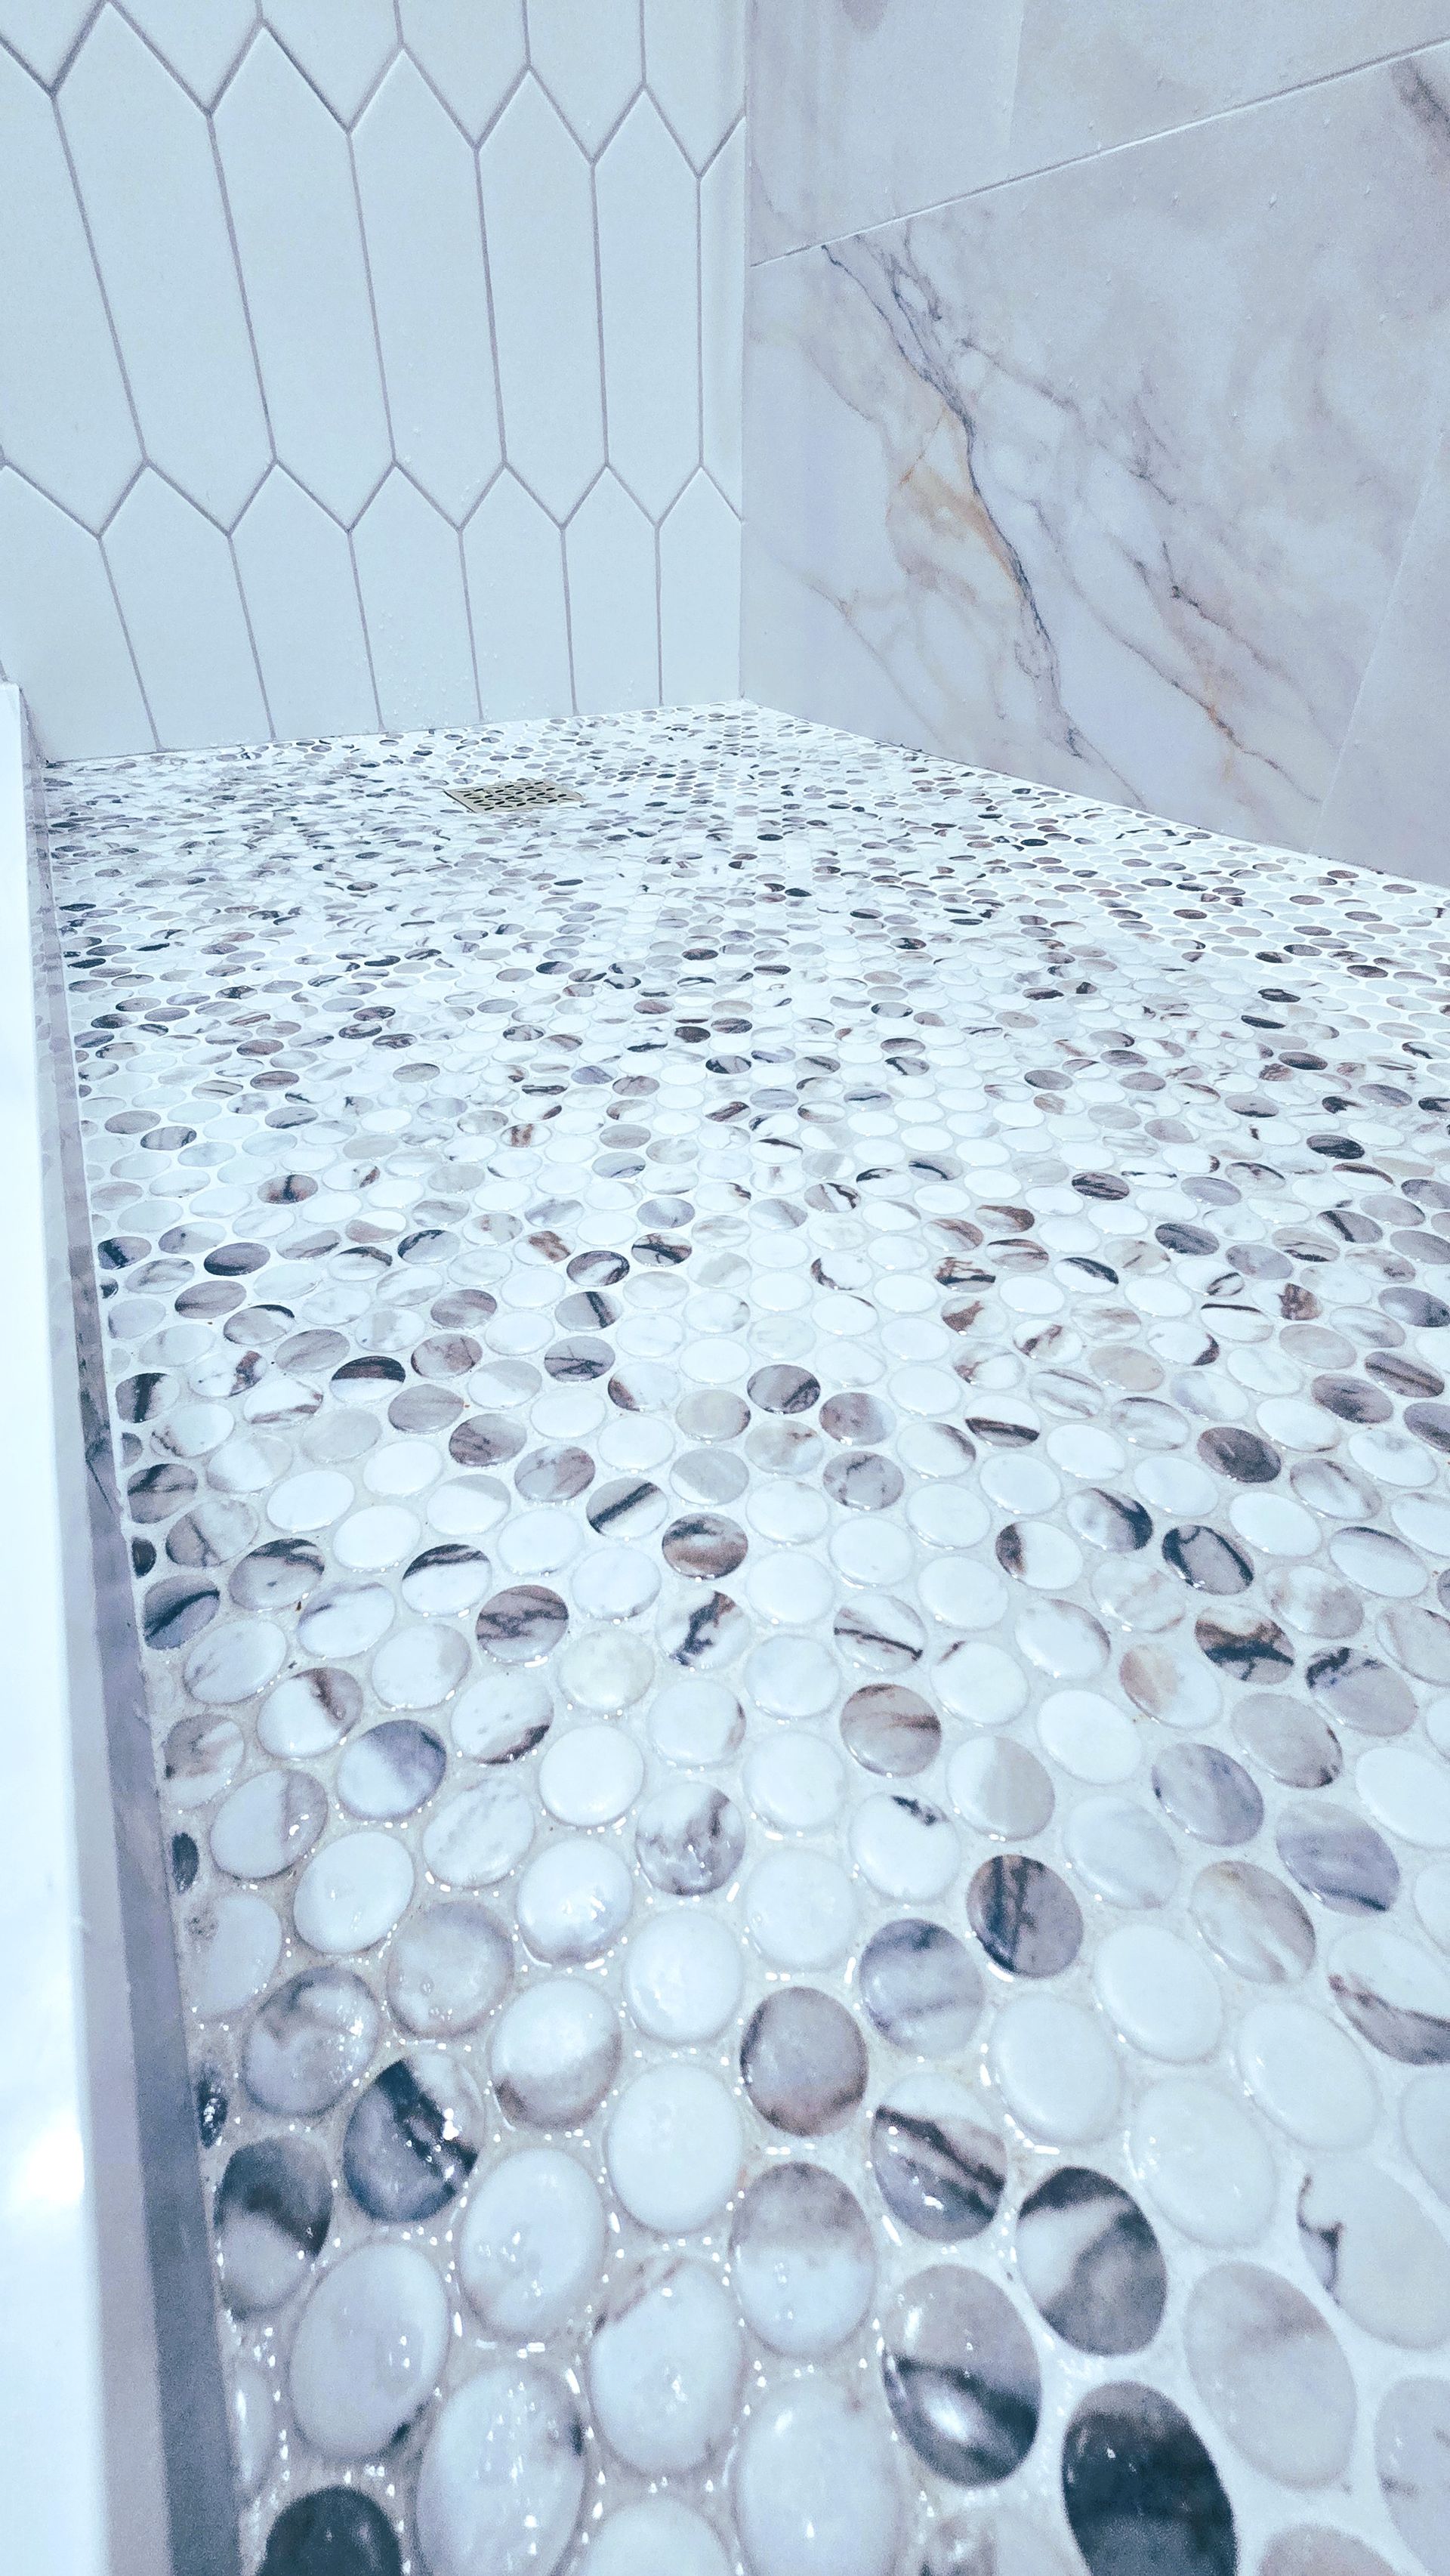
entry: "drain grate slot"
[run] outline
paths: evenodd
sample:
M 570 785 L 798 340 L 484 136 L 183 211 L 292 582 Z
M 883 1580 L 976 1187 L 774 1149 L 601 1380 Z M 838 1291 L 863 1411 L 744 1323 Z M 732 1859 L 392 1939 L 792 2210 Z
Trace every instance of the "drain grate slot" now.
M 522 812 L 555 805 L 581 803 L 582 799 L 578 792 L 545 778 L 514 778 L 473 785 L 446 788 L 444 793 L 472 813 L 503 813 Z

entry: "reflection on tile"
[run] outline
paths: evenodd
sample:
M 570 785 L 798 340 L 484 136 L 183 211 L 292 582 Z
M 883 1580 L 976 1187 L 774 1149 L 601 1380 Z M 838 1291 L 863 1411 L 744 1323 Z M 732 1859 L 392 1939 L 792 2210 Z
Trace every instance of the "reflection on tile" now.
M 973 0 L 969 8 L 933 0 L 756 0 L 752 32 L 750 123 L 751 176 L 750 251 L 756 261 L 897 217 L 986 185 L 1006 175 L 1022 0 Z
M 753 271 L 749 389 L 753 469 L 747 580 L 748 690 L 775 704 L 1259 836 L 1300 844 L 1312 837 L 1442 420 L 1444 323 L 1450 302 L 1439 135 L 1450 96 L 1450 48 L 1238 115 Z M 1298 316 L 1291 345 L 1276 324 L 1289 296 Z M 1343 186 L 1346 170 L 1376 174 L 1365 188 Z
M 53 821 L 120 1483 L 128 1513 L 238 2445 L 243 2564 L 474 2576 L 483 2568 L 750 2576 L 1155 2569 L 1155 2576 L 1438 2574 L 1450 2264 L 1450 1046 L 1441 1007 L 1450 930 L 1437 894 L 737 708 L 52 771 Z

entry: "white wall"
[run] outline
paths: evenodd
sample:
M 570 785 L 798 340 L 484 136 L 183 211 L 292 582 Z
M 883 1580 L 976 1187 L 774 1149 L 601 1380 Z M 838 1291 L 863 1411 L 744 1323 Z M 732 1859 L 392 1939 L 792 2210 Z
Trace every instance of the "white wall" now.
M 744 157 L 739 0 L 238 0 L 0 0 L 0 665 L 24 692 L 49 758 L 565 713 L 734 695 L 737 684 Z

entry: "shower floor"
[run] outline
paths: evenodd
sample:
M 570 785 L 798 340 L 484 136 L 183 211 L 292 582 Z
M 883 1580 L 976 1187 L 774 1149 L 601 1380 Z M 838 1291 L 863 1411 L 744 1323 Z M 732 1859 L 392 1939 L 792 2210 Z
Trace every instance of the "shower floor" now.
M 1369 2576 L 1450 2566 L 1450 1401 L 1450 931 L 1435 892 L 1248 846 L 743 708 L 120 762 L 48 773 L 122 1506 L 134 1568 L 236 2451 L 242 2566 L 274 2576 L 724 2576 L 1228 2576 Z M 445 791 L 528 778 L 578 800 L 475 813 Z

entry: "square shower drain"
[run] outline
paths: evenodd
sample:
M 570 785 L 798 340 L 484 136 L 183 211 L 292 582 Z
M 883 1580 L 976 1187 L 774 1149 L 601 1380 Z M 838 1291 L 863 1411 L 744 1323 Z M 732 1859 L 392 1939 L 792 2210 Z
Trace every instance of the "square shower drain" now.
M 472 813 L 510 813 L 531 811 L 539 808 L 583 801 L 579 793 L 550 780 L 534 778 L 515 778 L 469 786 L 447 787 L 444 792 Z

